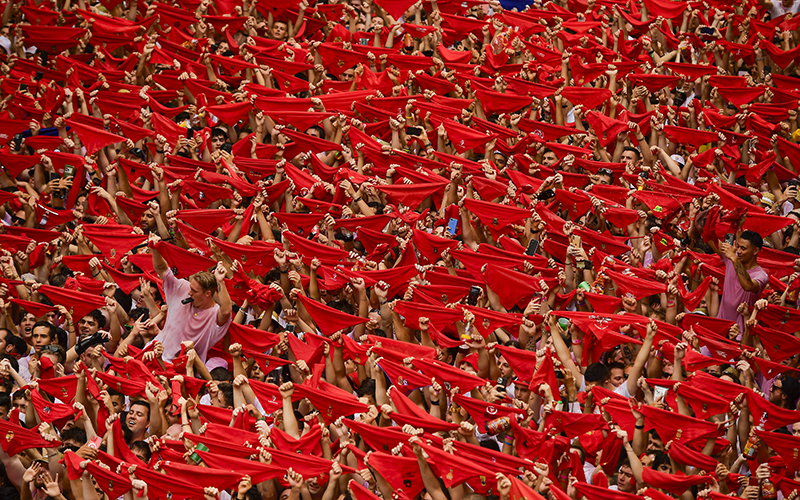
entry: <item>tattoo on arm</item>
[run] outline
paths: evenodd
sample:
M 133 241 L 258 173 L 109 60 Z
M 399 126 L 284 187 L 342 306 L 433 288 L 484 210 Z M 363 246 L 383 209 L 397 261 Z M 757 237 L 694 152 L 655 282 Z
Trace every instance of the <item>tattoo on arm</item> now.
M 737 274 L 740 278 L 745 280 L 748 285 L 752 285 L 752 280 L 749 274 L 744 268 L 740 260 L 734 260 L 734 266 Z

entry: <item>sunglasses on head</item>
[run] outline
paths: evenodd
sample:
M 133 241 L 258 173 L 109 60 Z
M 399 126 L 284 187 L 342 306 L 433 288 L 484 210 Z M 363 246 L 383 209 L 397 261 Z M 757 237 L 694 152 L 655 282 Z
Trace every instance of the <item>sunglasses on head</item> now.
M 59 352 L 59 347 L 51 344 L 52 345 L 46 345 L 41 348 L 41 352 L 46 352 L 56 354 Z

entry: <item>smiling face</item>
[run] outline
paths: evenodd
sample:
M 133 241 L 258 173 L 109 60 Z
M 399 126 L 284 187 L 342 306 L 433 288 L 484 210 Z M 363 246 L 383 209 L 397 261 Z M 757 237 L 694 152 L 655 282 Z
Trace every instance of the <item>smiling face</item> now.
M 135 404 L 131 408 L 127 416 L 126 421 L 128 428 L 135 437 L 140 436 L 144 434 L 149 424 L 149 407 L 139 404 Z

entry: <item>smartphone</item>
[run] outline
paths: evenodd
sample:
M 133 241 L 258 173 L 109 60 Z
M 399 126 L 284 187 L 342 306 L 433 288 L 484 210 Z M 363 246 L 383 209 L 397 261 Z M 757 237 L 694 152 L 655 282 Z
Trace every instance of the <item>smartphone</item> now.
M 41 58 L 42 62 L 42 64 L 41 65 L 46 67 L 48 61 L 49 55 L 50 54 L 46 51 L 39 51 L 39 54 Z
M 186 138 L 188 139 L 192 139 L 194 135 L 194 131 L 195 132 L 193 128 L 189 127 L 186 132 Z
M 733 245 L 735 241 L 735 235 L 731 233 L 726 233 L 726 234 L 724 238 L 724 242 L 729 245 Z
M 41 80 L 43 77 L 43 72 L 41 71 L 37 71 L 35 74 L 35 79 L 37 82 Z
M 575 264 L 577 269 L 586 270 L 591 270 L 593 269 L 593 265 L 592 261 L 586 260 L 582 260 L 584 261 L 579 261 Z
M 575 234 L 572 234 L 569 239 L 570 241 L 570 245 L 577 248 L 581 248 L 582 246 L 582 242 L 581 237 Z
M 481 292 L 481 288 L 477 286 L 471 286 L 467 299 L 467 304 L 472 306 L 476 306 L 479 297 Z
M 293 324 L 287 324 L 285 328 L 286 331 L 289 332 L 294 333 L 295 331 L 295 325 Z
M 458 222 L 456 218 L 450 218 L 448 222 L 448 227 L 447 225 L 448 230 L 451 235 L 456 235 L 457 228 Z
M 98 436 L 93 436 L 87 443 L 87 447 L 95 449 L 99 449 L 102 443 L 102 439 Z
M 65 165 L 64 170 L 64 178 L 74 178 L 76 173 L 76 169 L 75 166 L 71 165 Z
M 420 136 L 422 131 L 420 127 L 406 127 L 406 134 L 409 135 L 416 136 Z
M 531 256 L 535 255 L 538 249 L 539 243 L 541 243 L 537 240 L 533 239 L 529 242 L 529 244 L 525 253 L 526 255 Z
M 654 389 L 654 401 L 656 402 L 660 402 L 664 401 L 668 390 L 666 387 L 660 386 L 655 386 Z
M 220 149 L 228 153 L 232 153 L 232 144 L 228 143 L 225 143 Z
M 28 85 L 26 84 L 21 84 L 19 87 L 20 92 L 24 92 L 23 93 L 28 91 Z
M 714 27 L 704 26 L 699 28 L 699 31 L 701 35 L 709 36 L 713 36 L 714 34 Z
M 498 377 L 496 385 L 504 391 L 505 391 L 508 383 L 508 379 L 505 377 L 500 376 L 502 377 Z
M 555 194 L 554 190 L 551 189 L 547 189 L 539 194 L 537 197 L 537 200 L 542 201 L 547 200 L 552 198 L 556 195 Z
M 20 151 L 21 149 L 23 139 L 22 134 L 18 133 L 16 134 L 15 134 L 13 139 L 14 145 L 14 150 L 16 151 Z
M 625 344 L 627 345 L 623 345 L 622 349 L 624 357 L 629 360 L 633 361 L 633 353 L 629 345 Z
M 648 180 L 650 175 L 650 173 L 645 171 L 639 173 L 639 177 L 644 178 L 642 179 Z

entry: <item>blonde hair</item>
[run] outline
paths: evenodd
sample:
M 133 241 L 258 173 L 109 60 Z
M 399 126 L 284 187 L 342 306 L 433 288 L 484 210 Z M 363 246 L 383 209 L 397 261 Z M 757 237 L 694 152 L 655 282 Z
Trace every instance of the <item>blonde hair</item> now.
M 216 279 L 212 273 L 204 271 L 195 273 L 190 279 L 196 281 L 204 291 L 212 291 L 212 293 L 216 293 L 218 289 L 218 285 Z

